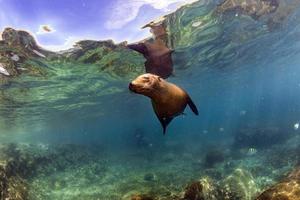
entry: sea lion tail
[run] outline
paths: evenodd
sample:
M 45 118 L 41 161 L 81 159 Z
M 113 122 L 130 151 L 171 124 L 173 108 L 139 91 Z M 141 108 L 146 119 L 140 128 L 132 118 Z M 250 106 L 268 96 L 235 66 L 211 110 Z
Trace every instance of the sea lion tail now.
M 188 97 L 188 99 L 187 103 L 195 115 L 199 115 L 199 114 L 198 110 L 196 106 L 190 97 Z

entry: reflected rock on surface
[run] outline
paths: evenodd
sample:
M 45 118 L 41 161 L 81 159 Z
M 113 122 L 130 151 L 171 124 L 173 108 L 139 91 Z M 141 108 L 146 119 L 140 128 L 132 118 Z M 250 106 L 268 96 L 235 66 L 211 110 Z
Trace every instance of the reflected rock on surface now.
M 232 12 L 248 15 L 250 16 L 254 19 L 258 19 L 262 16 L 276 11 L 279 5 L 279 1 L 277 0 L 225 0 L 224 2 L 219 5 L 216 11 L 218 13 L 223 13 Z

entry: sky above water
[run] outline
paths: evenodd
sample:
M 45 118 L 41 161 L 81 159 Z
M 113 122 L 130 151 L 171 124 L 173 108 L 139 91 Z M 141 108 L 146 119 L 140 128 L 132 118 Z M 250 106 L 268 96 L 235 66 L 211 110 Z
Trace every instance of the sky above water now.
M 74 42 L 83 39 L 93 39 L 97 40 L 112 39 L 118 42 L 126 40 L 130 42 L 134 42 L 149 36 L 149 30 L 141 30 L 141 27 L 152 20 L 175 10 L 181 5 L 193 2 L 196 0 L 0 0 L 0 27 L 1 31 L 6 27 L 12 27 L 18 29 L 23 29 L 32 33 L 43 47 L 53 50 L 60 50 L 70 48 Z M 46 31 L 41 27 L 46 27 L 50 30 Z

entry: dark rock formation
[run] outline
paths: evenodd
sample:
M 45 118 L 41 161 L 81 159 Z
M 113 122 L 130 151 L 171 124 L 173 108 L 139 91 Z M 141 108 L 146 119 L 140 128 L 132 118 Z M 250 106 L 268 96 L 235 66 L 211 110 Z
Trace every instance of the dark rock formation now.
M 214 167 L 215 164 L 222 162 L 225 160 L 225 156 L 223 152 L 219 150 L 214 150 L 210 151 L 206 154 L 205 159 L 205 167 L 212 168 L 210 167 Z
M 138 195 L 133 195 L 131 198 L 131 200 L 154 200 L 156 199 L 148 195 L 142 194 L 136 194 Z
M 186 187 L 184 197 L 183 199 L 186 200 L 204 200 L 203 187 L 201 183 L 199 182 L 194 182 L 192 183 Z
M 59 170 L 63 170 L 76 164 L 93 162 L 93 151 L 89 150 L 85 150 L 82 146 L 72 145 L 56 146 L 55 148 L 31 146 L 25 146 L 12 144 L 0 146 L 0 200 L 12 199 L 13 200 L 28 200 L 28 189 L 26 181 L 28 179 L 39 174 L 48 175 Z M 91 170 L 92 176 L 99 175 L 105 171 L 105 165 L 100 166 L 93 166 L 91 163 Z M 97 146 L 97 155 L 100 149 Z
M 236 169 L 233 173 L 221 180 L 213 180 L 207 177 L 194 182 L 187 186 L 185 190 L 183 198 L 180 200 L 244 200 L 253 199 L 257 195 L 258 189 L 251 174 L 247 171 L 242 169 Z
M 235 135 L 234 143 L 234 147 L 239 148 L 267 148 L 273 145 L 282 143 L 288 139 L 291 135 L 289 132 L 276 127 L 266 127 L 261 128 L 250 128 L 240 129 Z
M 16 200 L 27 200 L 28 198 L 27 184 L 26 183 L 23 179 L 17 176 L 12 176 L 7 174 L 6 171 L 5 166 L 0 166 L 0 200 L 5 200 L 9 199 Z
M 16 171 L 11 168 L 14 167 L 10 161 L 5 162 L 0 160 L 0 200 L 12 199 L 15 200 L 24 200 L 28 199 L 28 194 L 27 185 L 24 179 L 19 176 L 19 175 L 14 172 Z
M 216 200 L 221 199 L 222 196 L 221 191 L 218 185 L 218 184 L 209 178 L 204 178 L 200 179 L 202 180 L 196 181 L 188 185 L 185 189 L 184 196 L 181 200 Z
M 151 173 L 148 173 L 144 175 L 144 180 L 150 182 L 155 181 L 156 177 L 155 174 Z
M 296 169 L 287 176 L 284 180 L 270 188 L 265 191 L 256 198 L 256 200 L 299 200 L 300 198 L 300 168 Z

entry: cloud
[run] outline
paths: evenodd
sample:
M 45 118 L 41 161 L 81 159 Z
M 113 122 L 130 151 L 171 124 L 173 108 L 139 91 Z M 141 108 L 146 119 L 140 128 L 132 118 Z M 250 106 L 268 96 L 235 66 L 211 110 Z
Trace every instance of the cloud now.
M 36 34 L 41 35 L 41 34 L 45 34 L 54 33 L 56 30 L 52 27 L 50 26 L 52 25 L 40 25 L 39 28 L 38 32 L 36 32 Z
M 105 25 L 106 29 L 117 29 L 121 28 L 127 24 L 135 19 L 138 15 L 140 8 L 145 5 L 149 5 L 156 9 L 162 10 L 166 12 L 167 12 L 171 11 L 167 8 L 171 5 L 176 3 L 176 4 L 180 5 L 194 2 L 199 0 L 126 0 L 118 0 L 114 5 L 111 12 L 111 15 Z

